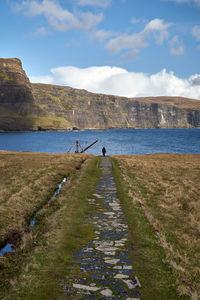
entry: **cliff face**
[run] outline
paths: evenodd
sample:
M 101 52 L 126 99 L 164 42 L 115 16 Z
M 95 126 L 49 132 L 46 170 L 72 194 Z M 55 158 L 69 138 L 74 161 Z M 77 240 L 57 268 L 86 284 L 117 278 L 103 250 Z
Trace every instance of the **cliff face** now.
M 0 131 L 25 130 L 66 130 L 76 128 L 82 129 L 95 128 L 99 129 L 116 128 L 181 128 L 200 127 L 200 101 L 196 100 L 176 97 L 134 98 L 133 99 L 108 95 L 90 93 L 84 90 L 75 89 L 68 87 L 40 84 L 31 84 L 22 68 L 21 61 L 16 58 L 12 59 L 0 59 Z
M 90 93 L 84 90 L 80 90 L 67 87 L 39 84 L 32 84 L 34 96 L 37 102 L 46 112 L 50 113 L 53 111 L 57 117 L 66 119 L 69 123 L 70 127 L 76 127 L 81 129 L 96 128 L 106 129 L 109 128 L 181 128 L 200 127 L 200 101 L 183 98 L 164 97 L 152 98 L 138 98 L 132 99 L 108 95 Z
M 0 130 L 28 130 L 32 129 L 34 125 L 32 120 L 29 116 L 33 114 L 37 115 L 39 112 L 38 106 L 35 103 L 34 98 L 32 92 L 32 87 L 30 82 L 28 78 L 22 68 L 21 62 L 18 58 L 8 59 L 4 59 L 0 58 Z

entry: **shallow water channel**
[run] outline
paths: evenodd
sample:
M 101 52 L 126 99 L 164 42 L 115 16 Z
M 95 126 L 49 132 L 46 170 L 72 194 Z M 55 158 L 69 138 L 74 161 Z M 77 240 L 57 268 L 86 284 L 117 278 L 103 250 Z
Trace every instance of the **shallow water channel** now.
M 0 257 L 7 253 L 12 253 L 16 251 L 14 250 L 13 247 L 15 245 L 8 243 L 1 249 L 0 250 Z
M 4 246 L 4 247 L 0 249 L 0 257 L 1 257 L 8 253 L 12 253 L 15 252 L 14 246 L 15 245 L 9 242 Z M 58 184 L 58 186 L 53 195 L 48 201 L 48 206 L 50 206 L 51 202 L 58 196 L 63 186 L 63 184 L 68 180 L 66 179 L 68 178 L 64 177 L 61 183 Z M 42 209 L 41 207 L 34 215 L 29 224 L 29 226 L 33 228 L 36 224 L 37 218 L 37 216 Z
M 68 178 L 64 177 L 61 183 L 58 184 L 58 188 L 55 191 L 53 195 L 48 201 L 47 204 L 48 202 L 48 206 L 50 206 L 51 202 L 55 199 L 60 192 L 64 183 L 68 180 L 66 179 Z M 41 207 L 34 215 L 31 221 L 30 222 L 29 226 L 32 227 L 34 227 L 36 223 L 37 217 L 37 216 L 42 209 Z

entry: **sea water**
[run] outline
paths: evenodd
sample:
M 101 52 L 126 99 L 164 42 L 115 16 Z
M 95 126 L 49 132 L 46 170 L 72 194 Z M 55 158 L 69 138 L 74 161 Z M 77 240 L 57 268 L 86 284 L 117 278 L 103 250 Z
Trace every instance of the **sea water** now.
M 0 150 L 21 151 L 30 151 L 48 153 L 65 153 L 77 139 L 83 148 L 85 148 L 96 140 L 98 139 L 98 143 L 97 143 L 85 152 L 100 156 L 103 145 L 105 147 L 108 155 L 131 155 L 138 154 L 161 153 L 187 153 L 200 154 L 200 129 L 117 129 L 119 130 L 96 131 L 90 130 L 80 131 L 50 132 L 42 132 L 0 133 Z M 71 150 L 74 152 L 75 148 Z

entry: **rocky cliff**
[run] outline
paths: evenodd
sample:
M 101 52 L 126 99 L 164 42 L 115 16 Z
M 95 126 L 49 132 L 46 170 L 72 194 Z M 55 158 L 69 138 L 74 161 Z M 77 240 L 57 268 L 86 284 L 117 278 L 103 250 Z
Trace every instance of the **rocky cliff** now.
M 0 59 L 0 131 L 15 130 L 56 130 L 83 129 L 94 128 L 98 129 L 117 128 L 183 128 L 200 127 L 200 101 L 191 99 L 175 97 L 137 98 L 128 98 L 109 95 L 97 94 L 92 93 L 82 90 L 59 86 L 43 84 L 31 84 L 22 68 L 20 59 Z
M 33 128 L 34 124 L 31 115 L 40 115 L 40 110 L 36 104 L 32 92 L 32 87 L 27 76 L 22 68 L 21 62 L 18 58 L 8 59 L 4 59 L 0 58 L 0 131 L 15 130 L 29 130 Z
M 55 116 L 67 120 L 71 128 L 73 127 L 81 129 L 94 128 L 100 129 L 115 128 L 181 128 L 200 127 L 200 101 L 191 99 L 172 97 L 142 98 L 135 98 L 131 99 L 127 98 L 108 95 L 90 93 L 84 90 L 80 90 L 67 87 L 39 84 L 32 84 L 33 94 L 38 104 L 46 112 L 50 113 L 54 112 Z

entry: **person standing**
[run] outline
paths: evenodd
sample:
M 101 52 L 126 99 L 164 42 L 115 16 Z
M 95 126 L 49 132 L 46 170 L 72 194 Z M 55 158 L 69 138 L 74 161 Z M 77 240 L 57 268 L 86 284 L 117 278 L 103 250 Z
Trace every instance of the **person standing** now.
M 104 146 L 102 149 L 102 153 L 104 157 L 105 156 L 106 150 Z

